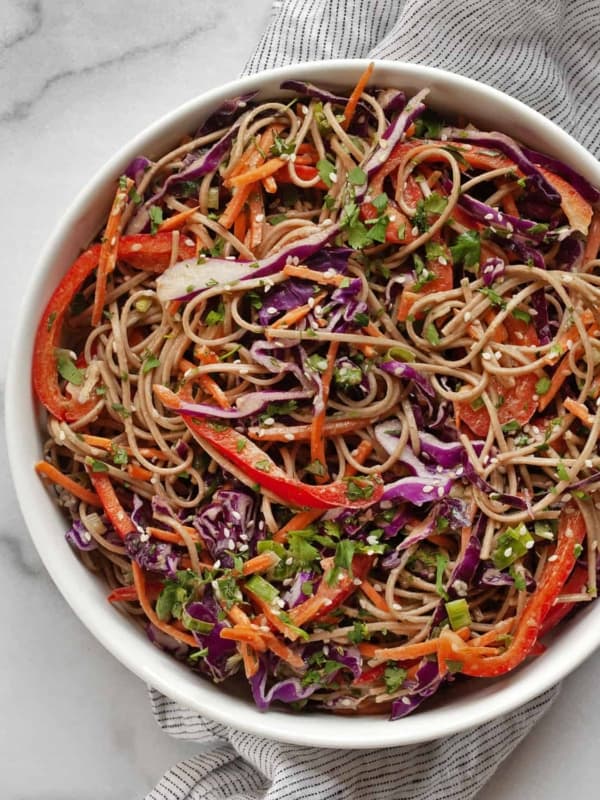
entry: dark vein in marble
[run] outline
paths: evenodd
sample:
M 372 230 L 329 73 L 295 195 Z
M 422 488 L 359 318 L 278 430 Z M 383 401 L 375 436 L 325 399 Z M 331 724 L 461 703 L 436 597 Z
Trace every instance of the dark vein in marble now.
M 24 28 L 12 37 L 0 38 L 0 53 L 10 49 L 20 43 L 30 38 L 40 31 L 42 26 L 43 18 L 41 3 L 37 0 L 33 0 L 32 2 L 28 2 L 23 5 L 24 9 L 31 17 Z
M 43 567 L 37 556 L 35 563 L 31 563 L 28 559 L 23 546 L 19 539 L 4 532 L 0 532 L 0 550 L 8 551 L 9 556 L 15 564 L 18 571 L 32 577 L 36 577 L 43 573 Z
M 55 85 L 69 78 L 80 75 L 86 75 L 121 64 L 129 60 L 165 50 L 173 49 L 187 43 L 202 33 L 208 33 L 216 28 L 216 23 L 206 22 L 193 28 L 185 34 L 175 39 L 150 45 L 141 45 L 130 49 L 118 56 L 107 59 L 88 66 L 77 69 L 64 70 L 47 79 L 35 95 L 27 100 L 17 101 L 11 108 L 0 115 L 0 123 L 22 121 L 26 119 L 35 104 Z

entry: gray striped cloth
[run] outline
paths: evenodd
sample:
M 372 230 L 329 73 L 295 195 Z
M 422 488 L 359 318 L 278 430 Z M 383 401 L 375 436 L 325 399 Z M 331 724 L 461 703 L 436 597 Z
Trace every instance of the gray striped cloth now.
M 516 96 L 558 123 L 595 154 L 600 155 L 600 20 L 600 3 L 589 0 L 340 0 L 281 0 L 274 2 L 271 20 L 244 72 L 248 74 L 271 67 L 317 59 L 365 57 L 405 60 L 445 68 L 485 82 Z M 477 728 L 442 740 L 417 745 L 366 751 L 333 751 L 282 744 L 230 729 L 205 719 L 152 689 L 150 693 L 154 717 L 165 731 L 176 738 L 196 741 L 203 747 L 196 757 L 179 763 L 167 772 L 146 800 L 324 800 L 444 800 L 472 798 L 547 710 L 557 694 L 556 687 L 511 713 Z

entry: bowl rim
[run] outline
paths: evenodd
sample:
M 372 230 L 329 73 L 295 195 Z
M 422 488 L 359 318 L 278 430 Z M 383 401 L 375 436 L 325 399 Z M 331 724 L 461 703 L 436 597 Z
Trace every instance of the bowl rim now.
M 59 221 L 41 253 L 24 295 L 9 358 L 6 389 L 6 433 L 10 470 L 23 516 L 36 548 L 54 583 L 85 626 L 120 662 L 146 682 L 174 700 L 208 718 L 246 732 L 292 744 L 363 749 L 413 744 L 463 731 L 511 711 L 544 692 L 576 668 L 600 645 L 600 605 L 592 604 L 564 627 L 547 653 L 477 695 L 457 698 L 440 707 L 422 710 L 417 714 L 390 724 L 386 716 L 349 718 L 321 713 L 294 715 L 275 709 L 263 714 L 246 701 L 228 695 L 158 650 L 120 614 L 96 604 L 93 579 L 77 558 L 63 559 L 66 545 L 45 532 L 53 501 L 38 480 L 22 448 L 23 440 L 40 439 L 30 381 L 33 336 L 31 321 L 38 320 L 40 303 L 48 299 L 49 272 L 64 274 L 68 262 L 56 270 L 70 230 L 81 221 L 82 211 L 91 206 L 129 160 L 191 115 L 200 116 L 226 98 L 290 78 L 349 84 L 374 60 L 376 77 L 379 72 L 393 73 L 398 85 L 411 79 L 422 86 L 438 84 L 462 90 L 511 111 L 532 128 L 551 138 L 557 151 L 567 150 L 566 161 L 582 171 L 582 167 L 596 174 L 594 182 L 600 183 L 600 165 L 587 150 L 558 126 L 517 99 L 483 83 L 445 70 L 404 62 L 367 59 L 338 59 L 326 61 L 312 61 L 275 68 L 237 79 L 198 95 L 158 119 L 126 143 L 86 182 Z

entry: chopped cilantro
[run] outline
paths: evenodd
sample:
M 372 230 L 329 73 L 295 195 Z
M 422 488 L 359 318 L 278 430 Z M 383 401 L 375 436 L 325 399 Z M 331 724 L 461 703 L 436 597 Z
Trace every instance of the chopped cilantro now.
M 390 665 L 385 668 L 384 675 L 384 680 L 386 687 L 386 689 L 389 694 L 393 694 L 403 686 L 407 676 L 407 671 L 404 669 L 394 665 Z
M 466 231 L 458 235 L 454 244 L 450 248 L 452 257 L 455 263 L 462 263 L 467 270 L 479 267 L 480 255 L 480 237 L 478 232 L 474 231 Z
M 490 302 L 492 306 L 496 306 L 502 309 L 506 308 L 506 301 L 494 290 L 490 287 L 482 287 L 478 289 L 480 293 L 487 297 Z
M 207 326 L 210 326 L 218 324 L 223 321 L 225 314 L 225 310 L 224 305 L 221 301 L 216 309 L 211 310 L 207 313 L 204 321 Z
M 353 168 L 349 171 L 347 176 L 350 183 L 361 186 L 365 184 L 367 179 L 366 173 L 358 166 Z
M 149 351 L 144 354 L 143 360 L 142 371 L 143 374 L 146 374 L 152 370 L 160 366 L 160 360 L 156 355 Z
M 549 390 L 551 385 L 551 380 L 545 375 L 539 379 L 536 383 L 535 388 L 536 393 L 541 396 L 546 394 Z
M 61 377 L 76 386 L 81 386 L 83 383 L 85 375 L 83 370 L 77 368 L 68 351 L 57 349 L 57 370 Z
M 148 212 L 150 220 L 150 231 L 151 235 L 155 235 L 163 221 L 163 211 L 161 207 L 153 205 L 149 208 Z
M 335 165 L 325 158 L 326 159 L 321 159 L 316 163 L 317 170 L 321 179 L 326 185 L 330 189 L 333 183 L 332 178 L 332 173 L 335 177 Z

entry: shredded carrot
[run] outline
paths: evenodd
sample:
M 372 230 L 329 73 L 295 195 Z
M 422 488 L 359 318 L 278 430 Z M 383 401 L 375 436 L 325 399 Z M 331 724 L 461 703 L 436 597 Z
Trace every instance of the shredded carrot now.
M 36 462 L 35 468 L 38 473 L 48 478 L 53 482 L 67 490 L 73 495 L 89 505 L 98 507 L 102 507 L 101 501 L 97 494 L 86 488 L 74 480 L 60 472 L 55 466 L 45 461 Z
M 279 441 L 283 442 L 300 441 L 308 441 L 311 437 L 311 424 L 293 426 L 273 426 L 267 429 L 259 426 L 248 428 L 248 436 L 253 439 L 261 441 Z M 329 437 L 350 433 L 362 429 L 371 423 L 371 419 L 352 418 L 354 419 L 326 420 L 324 427 L 324 436 Z
M 288 646 L 273 634 L 263 634 L 264 640 L 269 650 L 270 650 L 295 669 L 300 670 L 304 669 L 305 665 L 303 660 L 298 654 L 293 652 Z
M 300 627 L 308 621 L 315 617 L 323 605 L 326 598 L 313 595 L 305 601 L 294 607 L 289 613 L 293 623 L 295 626 Z
M 374 69 L 374 64 L 372 61 L 367 67 L 360 77 L 359 80 L 349 98 L 343 113 L 343 119 L 340 126 L 345 130 L 347 130 L 355 113 L 358 103 L 370 79 Z
M 175 316 L 182 304 L 182 301 L 178 300 L 173 300 L 167 303 L 167 310 L 170 316 Z
M 325 483 L 328 479 L 328 475 L 326 463 L 325 442 L 324 427 L 329 396 L 330 387 L 335 365 L 335 361 L 339 347 L 339 342 L 331 341 L 329 347 L 327 357 L 327 367 L 322 375 L 321 402 L 319 409 L 315 414 L 313 418 L 310 443 L 311 453 L 311 462 L 319 461 L 322 466 L 324 471 L 322 475 L 316 475 L 314 480 L 318 483 Z
M 147 593 L 145 576 L 141 567 L 135 561 L 131 561 L 134 583 L 138 598 L 144 612 L 152 624 L 157 628 L 163 632 L 179 641 L 183 642 L 193 648 L 198 649 L 198 644 L 193 636 L 180 631 L 172 625 L 160 620 L 151 605 Z
M 330 274 L 325 273 L 314 270 L 302 265 L 298 265 L 286 264 L 283 269 L 283 274 L 289 277 L 293 277 L 308 280 L 321 285 L 326 285 L 339 287 L 345 281 L 349 280 L 347 276 L 338 273 Z
M 233 227 L 233 231 L 234 235 L 240 242 L 244 243 L 247 230 L 247 214 L 243 209 L 235 219 Z
M 268 176 L 262 180 L 262 185 L 265 191 L 269 194 L 274 194 L 277 192 L 278 186 L 277 182 L 274 176 Z
M 115 443 L 109 438 L 85 434 L 82 437 L 84 442 L 90 446 L 99 449 L 110 451 L 113 447 L 113 446 L 122 448 L 131 456 L 131 448 Z M 139 450 L 140 454 L 146 458 L 165 459 L 166 457 L 162 451 L 156 448 L 140 448 Z
M 360 588 L 369 600 L 380 610 L 388 614 L 390 610 L 387 604 L 381 595 L 369 581 L 365 577 L 360 584 Z
M 549 388 L 547 392 L 540 396 L 538 406 L 539 411 L 543 411 L 553 400 L 567 378 L 572 374 L 570 363 L 569 356 L 567 353 L 563 358 L 557 367 L 551 379 Z
M 514 193 L 510 192 L 502 196 L 500 203 L 504 212 L 507 214 L 517 217 L 521 217 L 514 198 Z
M 148 526 L 147 531 L 152 537 L 167 542 L 177 544 L 183 544 L 184 542 L 183 538 L 178 532 L 164 530 L 153 526 Z M 201 543 L 202 541 L 198 533 L 195 529 L 188 526 L 182 526 L 195 542 Z
M 374 658 L 376 653 L 380 650 L 380 645 L 371 644 L 366 642 L 360 642 L 357 646 L 361 654 L 364 658 L 369 659 Z
M 153 476 L 151 471 L 133 463 L 129 463 L 127 466 L 127 471 L 131 478 L 135 480 L 148 481 Z
M 250 194 L 256 187 L 252 184 L 246 184 L 235 191 L 218 221 L 224 228 L 228 229 L 234 224 L 235 220 L 242 210 Z
M 262 194 L 259 186 L 257 189 L 250 194 L 249 199 L 249 246 L 250 250 L 255 251 L 260 245 L 262 241 L 264 224 L 265 210 Z
M 287 541 L 287 534 L 292 531 L 304 530 L 324 513 L 322 509 L 314 509 L 312 510 L 300 512 L 296 514 L 282 527 L 274 534 L 273 541 L 281 543 Z
M 270 625 L 292 641 L 296 640 L 299 634 L 281 619 L 274 609 L 264 600 L 248 589 L 244 589 L 252 601 L 260 610 Z
M 265 572 L 275 566 L 280 560 L 276 553 L 272 551 L 267 551 L 254 557 L 245 562 L 242 568 L 242 575 L 248 575 Z
M 257 655 L 254 649 L 246 643 L 240 643 L 239 646 L 240 652 L 244 666 L 244 670 L 246 678 L 250 679 L 257 673 L 259 664 Z
M 253 648 L 259 652 L 265 652 L 267 648 L 259 632 L 250 626 L 236 625 L 235 626 L 222 628 L 219 635 L 223 639 L 250 644 Z
M 280 158 L 274 158 L 268 160 L 263 164 L 250 169 L 242 174 L 237 175 L 225 180 L 225 185 L 232 187 L 239 188 L 254 184 L 272 175 L 285 165 L 287 162 Z
M 181 228 L 188 220 L 201 206 L 195 206 L 197 207 L 190 208 L 171 216 L 161 223 L 158 229 L 161 232 L 177 230 Z
M 92 326 L 96 327 L 100 324 L 105 303 L 106 293 L 107 277 L 114 269 L 116 264 L 120 233 L 121 223 L 127 203 L 129 192 L 135 183 L 130 179 L 125 177 L 123 185 L 119 185 L 114 198 L 100 251 L 96 277 L 96 284 L 91 322 Z
M 256 138 L 251 142 L 238 161 L 228 174 L 228 178 L 234 177 L 243 173 L 263 163 L 265 159 L 265 154 L 269 152 L 275 141 L 275 135 L 281 132 L 284 128 L 284 124 L 278 123 L 268 127 L 262 134 L 258 143 Z
M 298 307 L 287 312 L 280 319 L 275 321 L 270 327 L 276 329 L 291 327 L 297 324 L 302 319 L 309 314 L 316 304 L 318 304 L 326 296 L 325 292 L 316 296 L 312 305 L 306 304 Z
M 594 424 L 595 418 L 588 410 L 586 406 L 582 403 L 577 401 L 572 398 L 566 398 L 563 402 L 564 408 L 583 422 L 587 427 L 591 427 Z
M 454 546 L 456 542 L 449 536 L 441 534 L 432 534 L 427 537 L 428 541 L 432 543 L 447 550 L 451 550 Z
M 362 440 L 352 455 L 359 464 L 363 465 L 373 450 L 373 445 L 370 441 Z M 345 468 L 344 477 L 351 477 L 356 475 L 357 471 L 355 467 L 348 463 L 347 463 Z
M 375 658 L 385 660 L 405 660 L 410 661 L 428 655 L 436 653 L 439 645 L 439 638 L 435 638 L 421 643 L 402 645 L 397 647 L 377 649 L 374 655 Z
M 208 374 L 200 374 L 194 377 L 205 392 L 210 395 L 221 408 L 229 408 L 231 407 L 226 395 L 214 379 Z M 219 362 L 217 356 L 206 348 L 202 347 L 196 347 L 194 351 L 195 357 L 203 364 L 210 364 Z M 178 367 L 186 372 L 191 369 L 194 369 L 195 365 L 186 359 L 181 359 Z

